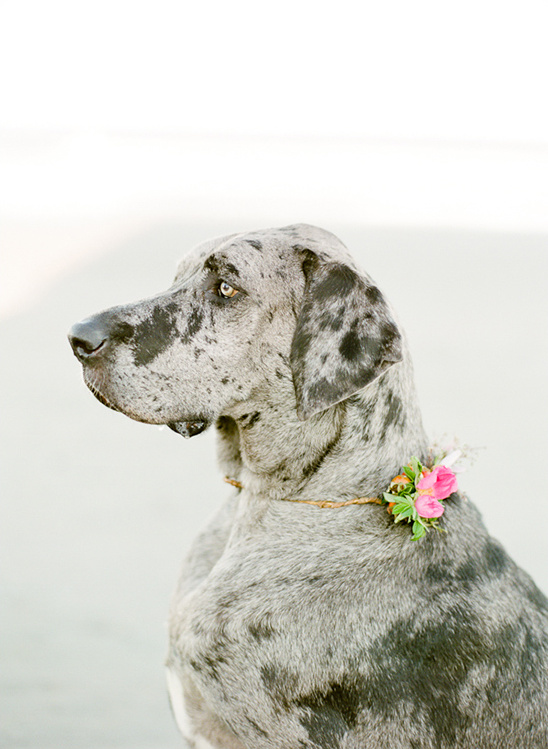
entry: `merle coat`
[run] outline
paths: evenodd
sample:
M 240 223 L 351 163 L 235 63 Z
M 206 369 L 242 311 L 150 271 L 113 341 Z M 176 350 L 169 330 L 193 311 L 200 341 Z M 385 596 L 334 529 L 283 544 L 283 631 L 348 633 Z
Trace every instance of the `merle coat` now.
M 139 421 L 167 425 L 187 438 L 211 426 L 217 430 L 221 470 L 241 484 L 194 544 L 184 566 L 171 606 L 168 681 L 174 713 L 183 734 L 195 749 L 493 749 L 501 747 L 546 749 L 548 745 L 548 601 L 488 534 L 473 503 L 458 494 L 450 496 L 441 523 L 446 533 L 432 532 L 415 543 L 408 525 L 396 525 L 383 507 L 371 504 L 328 509 L 283 501 L 287 498 L 340 500 L 380 494 L 413 454 L 424 458 L 428 442 L 423 429 L 405 337 L 387 301 L 369 276 L 358 269 L 342 243 L 334 235 L 314 227 L 301 225 L 218 238 L 202 244 L 182 261 L 172 287 L 150 299 L 105 311 L 74 326 L 70 341 L 84 368 L 85 381 L 101 402 Z

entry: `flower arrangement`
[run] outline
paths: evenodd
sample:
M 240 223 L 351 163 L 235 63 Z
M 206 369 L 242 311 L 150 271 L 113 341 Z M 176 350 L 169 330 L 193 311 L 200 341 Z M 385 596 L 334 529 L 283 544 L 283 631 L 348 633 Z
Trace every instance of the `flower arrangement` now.
M 426 467 L 415 457 L 402 469 L 402 473 L 392 479 L 388 491 L 383 493 L 384 502 L 388 504 L 388 510 L 393 515 L 395 523 L 405 521 L 412 524 L 413 535 L 411 540 L 417 540 L 423 537 L 429 529 L 433 528 L 442 531 L 437 521 L 445 511 L 442 501 L 458 490 L 456 475 L 449 467 L 455 463 L 462 454 L 460 450 L 456 450 L 446 456 L 442 455 L 435 459 L 431 468 Z
M 458 447 L 455 443 L 446 450 L 436 443 L 429 449 L 427 459 L 429 467 L 422 464 L 417 457 L 413 457 L 408 465 L 402 467 L 402 473 L 392 479 L 387 492 L 383 492 L 383 497 L 361 497 L 340 501 L 285 498 L 280 498 L 285 501 L 325 508 L 335 509 L 356 504 L 370 504 L 387 505 L 387 509 L 393 516 L 396 524 L 403 521 L 412 524 L 412 540 L 417 540 L 425 536 L 426 532 L 432 528 L 443 531 L 437 521 L 446 510 L 441 502 L 459 489 L 455 473 L 464 471 L 476 460 L 478 449 L 463 445 Z M 239 489 L 244 489 L 243 485 L 235 479 L 225 476 L 224 481 Z

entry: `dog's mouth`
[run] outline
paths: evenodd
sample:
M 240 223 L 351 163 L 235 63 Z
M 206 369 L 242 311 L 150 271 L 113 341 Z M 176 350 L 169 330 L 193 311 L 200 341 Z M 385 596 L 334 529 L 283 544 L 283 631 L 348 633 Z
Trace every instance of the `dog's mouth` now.
M 86 385 L 100 403 L 108 408 L 123 414 L 134 420 L 144 423 L 155 424 L 164 423 L 155 419 L 150 419 L 145 416 L 136 413 L 116 404 L 111 400 L 110 396 L 105 393 L 105 384 L 98 372 L 91 372 L 84 368 L 84 380 Z M 201 433 L 207 429 L 211 423 L 212 420 L 202 415 L 189 415 L 191 418 L 167 422 L 168 427 L 185 438 L 188 439 Z
M 187 439 L 199 434 L 207 429 L 209 422 L 204 419 L 201 418 L 190 421 L 176 421 L 168 423 L 167 426 L 174 431 Z

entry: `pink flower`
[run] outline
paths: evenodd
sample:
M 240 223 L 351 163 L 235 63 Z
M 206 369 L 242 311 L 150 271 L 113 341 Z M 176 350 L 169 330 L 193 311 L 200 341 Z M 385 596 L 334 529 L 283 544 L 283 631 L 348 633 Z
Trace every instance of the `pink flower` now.
M 441 516 L 444 512 L 444 508 L 438 500 L 427 494 L 421 494 L 415 501 L 415 508 L 419 516 L 426 518 L 436 518 Z
M 448 468 L 442 465 L 438 465 L 433 468 L 431 472 L 423 474 L 423 478 L 419 482 L 417 486 L 420 495 L 427 495 L 435 500 L 440 500 L 448 497 L 458 489 L 456 475 Z

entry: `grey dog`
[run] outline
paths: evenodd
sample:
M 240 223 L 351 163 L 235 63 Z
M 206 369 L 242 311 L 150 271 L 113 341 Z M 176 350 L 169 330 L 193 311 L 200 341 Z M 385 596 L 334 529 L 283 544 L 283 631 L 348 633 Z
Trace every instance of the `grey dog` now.
M 89 387 L 103 404 L 145 423 L 166 424 L 187 438 L 213 425 L 218 435 L 220 466 L 239 486 L 192 547 L 173 598 L 167 668 L 170 695 L 176 721 L 192 747 L 234 749 L 465 749 L 548 748 L 548 601 L 487 533 L 473 504 L 455 492 L 446 502 L 442 534 L 432 530 L 420 541 L 412 541 L 410 525 L 395 523 L 385 507 L 370 504 L 324 509 L 291 500 L 340 500 L 379 496 L 412 456 L 425 457 L 427 448 L 405 339 L 390 307 L 369 276 L 358 269 L 342 243 L 330 233 L 306 224 L 218 238 L 201 244 L 181 262 L 171 288 L 146 300 L 107 310 L 74 326 L 69 337 Z

